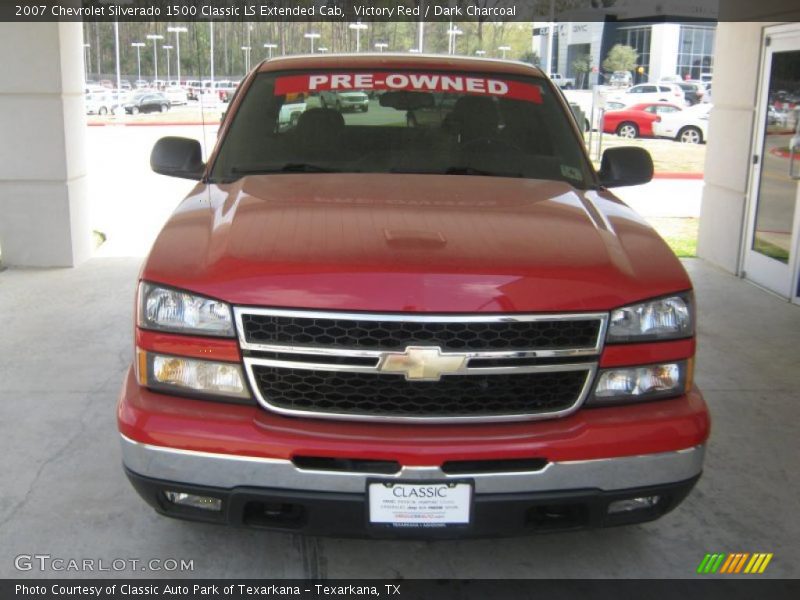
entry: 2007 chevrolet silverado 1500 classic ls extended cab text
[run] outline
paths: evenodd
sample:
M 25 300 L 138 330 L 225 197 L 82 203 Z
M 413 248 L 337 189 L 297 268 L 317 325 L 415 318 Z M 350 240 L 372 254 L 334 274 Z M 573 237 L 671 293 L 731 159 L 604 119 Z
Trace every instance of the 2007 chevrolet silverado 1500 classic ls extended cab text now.
M 160 513 L 181 518 L 330 535 L 405 536 L 478 536 L 625 524 L 655 519 L 680 504 L 701 473 L 710 415 L 693 381 L 695 330 L 692 285 L 680 263 L 656 233 L 606 188 L 649 181 L 653 162 L 641 148 L 607 149 L 599 173 L 593 170 L 561 93 L 536 68 L 511 61 L 388 55 L 285 57 L 262 63 L 245 78 L 221 125 L 218 143 L 205 164 L 197 141 L 164 137 L 152 150 L 154 171 L 199 181 L 165 225 L 141 270 L 137 301 L 134 362 L 122 389 L 117 413 L 126 473 L 139 493 Z M 361 89 L 370 96 L 370 111 L 343 114 L 319 103 L 321 92 Z M 306 107 L 293 123 L 280 120 L 282 103 L 302 97 Z

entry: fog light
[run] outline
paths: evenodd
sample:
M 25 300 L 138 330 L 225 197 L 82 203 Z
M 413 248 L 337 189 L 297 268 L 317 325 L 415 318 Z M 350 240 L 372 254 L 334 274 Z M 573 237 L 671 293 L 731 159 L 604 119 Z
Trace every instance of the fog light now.
M 610 503 L 607 510 L 608 514 L 614 514 L 625 513 L 633 511 L 649 509 L 655 506 L 660 501 L 660 496 L 656 495 L 652 496 L 639 497 L 615 501 Z
M 217 498 L 172 491 L 165 491 L 164 494 L 168 501 L 174 504 L 199 509 L 213 511 L 221 511 L 222 505 L 222 500 Z

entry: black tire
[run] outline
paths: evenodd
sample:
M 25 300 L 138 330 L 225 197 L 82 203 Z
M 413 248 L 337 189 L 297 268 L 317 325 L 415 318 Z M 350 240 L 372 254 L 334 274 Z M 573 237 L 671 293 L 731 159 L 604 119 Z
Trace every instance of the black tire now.
M 622 122 L 617 126 L 616 134 L 620 137 L 629 139 L 633 139 L 639 137 L 639 128 L 635 123 L 631 122 Z
M 169 109 L 169 105 L 163 104 L 162 104 L 159 109 L 160 112 L 163 113 L 167 112 Z
M 98 115 L 105 115 L 108 113 L 108 109 L 106 107 L 102 106 L 98 109 Z
M 138 107 L 134 106 L 131 109 L 131 113 L 132 115 L 136 115 L 140 112 Z
M 368 105 L 364 105 L 361 109 L 361 112 L 365 112 L 364 113 L 368 112 L 369 107 Z
M 682 143 L 695 144 L 699 144 L 703 143 L 703 138 L 702 131 L 698 128 L 694 126 L 686 126 L 679 131 L 676 137 L 676 140 Z

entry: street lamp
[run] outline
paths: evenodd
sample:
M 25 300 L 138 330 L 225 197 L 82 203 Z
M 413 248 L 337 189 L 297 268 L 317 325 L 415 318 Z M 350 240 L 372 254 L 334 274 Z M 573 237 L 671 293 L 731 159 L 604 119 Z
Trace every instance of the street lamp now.
M 168 32 L 175 33 L 176 43 L 177 74 L 178 84 L 181 85 L 181 72 L 180 49 L 180 34 L 188 31 L 187 27 L 168 27 Z
M 377 43 L 375 43 L 375 47 L 379 49 L 380 53 L 381 52 L 385 51 L 383 50 L 389 47 L 387 43 L 379 42 Z
M 88 42 L 83 44 L 84 52 L 84 57 L 85 77 L 85 81 L 88 81 L 89 63 L 87 57 L 90 57 L 90 52 L 88 51 L 91 46 Z
M 241 49 L 245 54 L 245 73 L 248 73 L 250 69 L 250 56 L 251 46 L 242 46 Z
M 498 47 L 498 50 L 502 51 L 502 58 L 505 59 L 506 57 L 506 52 L 511 50 L 511 47 L 506 45 Z
M 140 51 L 143 46 L 144 48 L 146 44 L 141 42 L 135 42 L 130 45 L 135 47 L 137 52 L 137 67 L 138 77 L 137 81 L 141 81 L 141 66 Z
M 173 48 L 173 46 L 171 45 L 165 45 L 161 48 L 167 51 L 167 85 L 169 85 L 170 77 L 171 79 L 170 72 L 170 52 Z
M 265 43 L 263 46 L 268 49 L 269 53 L 269 58 L 271 59 L 273 55 L 273 50 L 277 48 L 277 44 L 271 43 Z
M 357 53 L 360 52 L 360 32 L 367 29 L 369 25 L 361 23 L 359 20 L 357 23 L 350 23 L 349 28 L 356 31 L 357 39 Z
M 463 31 L 458 28 L 451 25 L 451 27 L 447 30 L 450 40 L 450 49 L 449 54 L 456 54 L 456 36 L 463 34 Z
M 148 40 L 149 39 L 153 40 L 154 46 L 154 82 L 158 80 L 158 73 L 157 50 L 157 44 L 159 39 L 163 39 L 163 35 L 150 34 L 146 36 Z
M 313 55 L 314 51 L 314 40 L 320 38 L 320 34 L 315 32 L 304 33 L 305 38 L 310 40 L 311 46 L 311 52 Z

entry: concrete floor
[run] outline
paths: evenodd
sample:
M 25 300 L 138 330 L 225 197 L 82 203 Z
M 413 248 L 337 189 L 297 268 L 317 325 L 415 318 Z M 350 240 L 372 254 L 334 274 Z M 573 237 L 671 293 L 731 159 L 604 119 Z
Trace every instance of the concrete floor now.
M 0 577 L 82 575 L 86 574 L 15 570 L 14 558 L 21 554 L 43 554 L 66 559 L 179 559 L 194 560 L 194 577 L 376 577 L 387 578 L 648 577 L 690 578 L 705 552 L 774 552 L 766 577 L 797 577 L 800 572 L 800 478 L 796 477 L 800 447 L 797 424 L 800 419 L 800 309 L 694 259 L 686 262 L 696 284 L 699 307 L 699 348 L 697 379 L 711 407 L 715 424 L 704 476 L 691 496 L 677 511 L 655 523 L 611 530 L 535 536 L 523 539 L 426 543 L 305 538 L 295 536 L 180 522 L 157 516 L 134 492 L 121 472 L 114 413 L 117 391 L 131 356 L 131 313 L 135 280 L 141 259 L 97 258 L 73 270 L 10 270 L 0 273 L 0 482 Z M 123 575 L 158 577 L 158 572 L 127 572 Z

